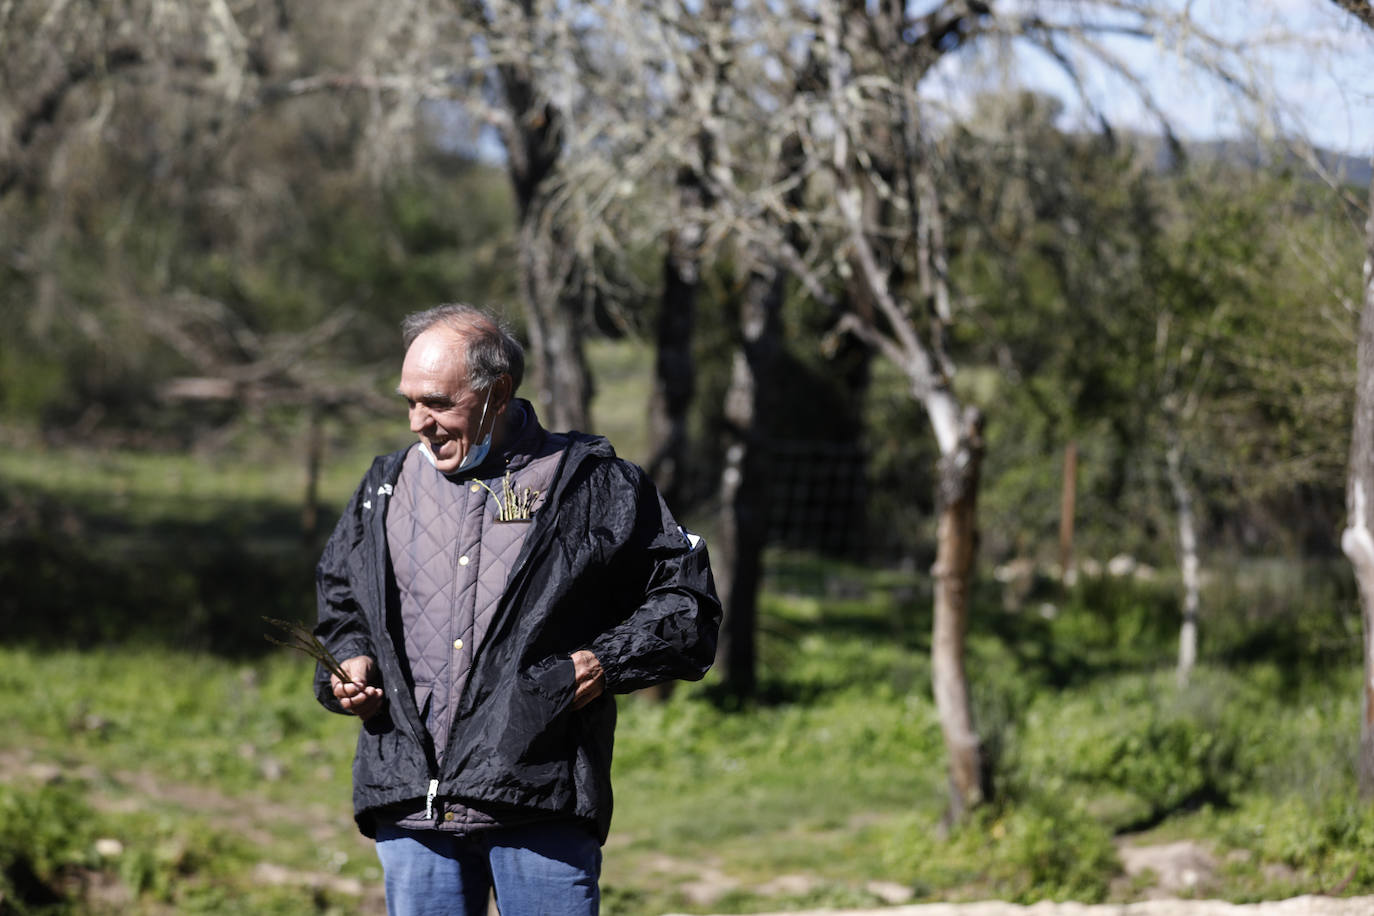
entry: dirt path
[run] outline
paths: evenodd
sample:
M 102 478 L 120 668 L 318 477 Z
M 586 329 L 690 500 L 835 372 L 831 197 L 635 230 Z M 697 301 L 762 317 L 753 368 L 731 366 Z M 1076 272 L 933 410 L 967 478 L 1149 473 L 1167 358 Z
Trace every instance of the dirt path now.
M 761 914 L 765 916 L 1079 916 L 1374 916 L 1374 896 L 1345 898 L 1313 896 L 1243 905 L 1210 900 L 1179 899 L 1206 891 L 1208 877 L 1217 864 L 1204 848 L 1187 841 L 1157 846 L 1122 845 L 1119 851 L 1128 878 L 1148 873 L 1152 883 L 1145 895 L 1159 897 L 1134 903 L 1093 905 L 1043 902 L 1028 906 L 992 901 L 969 903 L 904 904 L 911 890 L 883 882 L 871 882 L 868 891 L 895 904 L 881 908 Z M 121 811 L 168 804 L 210 815 L 221 827 L 255 842 L 267 843 L 274 822 L 312 823 L 311 839 L 319 843 L 338 843 L 371 858 L 371 843 L 358 836 L 351 823 L 332 808 L 312 803 L 289 805 L 267 800 L 225 796 L 211 789 L 162 780 L 142 770 L 100 772 L 89 766 L 63 771 L 32 749 L 0 750 L 0 783 L 20 777 L 40 783 L 72 779 L 96 786 L 118 787 L 112 796 L 98 789 L 86 797 L 98 809 Z M 328 890 L 356 901 L 356 914 L 385 912 L 380 885 L 325 872 L 291 870 L 269 862 L 259 862 L 252 874 L 256 882 Z M 654 867 L 683 879 L 685 895 L 697 905 L 709 907 L 729 891 L 743 889 L 711 863 L 671 860 L 666 856 Z M 808 875 L 783 875 L 750 890 L 766 894 L 805 893 L 816 881 Z
M 309 837 L 313 843 L 346 848 L 365 860 L 374 857 L 372 843 L 359 835 L 348 815 L 335 807 L 317 803 L 286 804 L 261 797 L 228 796 L 209 787 L 162 779 L 145 770 L 123 769 L 109 772 L 88 764 L 66 769 L 53 763 L 49 754 L 35 752 L 33 748 L 0 749 L 0 783 L 20 778 L 41 784 L 69 781 L 87 786 L 84 799 L 97 810 L 126 815 L 141 810 L 182 809 L 212 820 L 220 830 L 242 837 L 258 847 L 268 847 L 272 841 L 272 826 L 281 823 L 310 824 Z M 286 885 L 316 890 L 323 889 L 358 900 L 358 914 L 386 912 L 381 886 L 329 872 L 292 869 L 270 862 L 260 862 L 253 868 L 253 880 L 261 884 Z M 128 903 L 121 888 L 99 885 L 86 888 L 109 908 Z M 100 839 L 110 855 L 122 854 L 123 846 L 116 838 Z
M 1374 916 L 1374 896 L 1343 898 L 1305 896 L 1284 900 L 1241 905 L 1209 900 L 1151 900 L 1134 903 L 1093 905 L 1041 902 L 1027 907 L 995 901 L 959 904 L 923 904 L 860 910 L 817 910 L 800 913 L 755 914 L 758 916 L 902 916 Z

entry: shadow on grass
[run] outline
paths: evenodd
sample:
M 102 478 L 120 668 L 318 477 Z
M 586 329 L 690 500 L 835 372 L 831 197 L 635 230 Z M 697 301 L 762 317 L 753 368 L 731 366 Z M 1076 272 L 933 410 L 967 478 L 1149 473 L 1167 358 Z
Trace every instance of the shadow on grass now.
M 167 518 L 135 526 L 111 510 L 93 510 L 28 495 L 0 506 L 8 521 L 0 536 L 0 640 L 12 644 L 81 649 L 133 644 L 157 644 L 230 656 L 255 655 L 272 648 L 264 638 L 263 615 L 296 620 L 314 619 L 313 576 L 318 534 L 302 537 L 297 509 L 269 502 L 224 501 L 196 507 L 197 522 Z
M 1014 611 L 1004 607 L 1002 586 L 987 578 L 973 583 L 966 659 L 976 696 L 994 722 L 1003 708 L 1010 717 L 1034 691 L 1075 689 L 1128 673 L 1170 670 L 1176 665 L 1181 618 L 1179 585 L 1175 580 L 1100 576 L 1083 578 L 1073 588 L 1046 581 Z M 838 566 L 821 557 L 788 554 L 768 579 L 779 603 L 761 610 L 759 629 L 759 689 L 754 701 L 767 705 L 813 702 L 835 692 L 888 685 L 903 689 L 928 690 L 932 603 L 929 580 L 919 576 Z M 1247 569 L 1218 570 L 1203 597 L 1200 664 L 1241 669 L 1260 662 L 1278 666 L 1281 692 L 1288 694 L 1359 661 L 1359 609 L 1346 567 L 1321 560 L 1263 561 L 1262 577 Z M 824 652 L 834 660 L 798 664 L 808 639 L 824 639 Z M 728 709 L 739 705 L 723 689 L 712 695 Z
M 1114 834 L 1120 836 L 1145 832 L 1160 826 L 1174 816 L 1198 811 L 1209 808 L 1215 811 L 1229 811 L 1235 809 L 1235 803 L 1230 794 L 1209 785 L 1198 789 L 1174 804 L 1151 807 L 1148 812 L 1137 818 L 1115 825 L 1113 829 Z

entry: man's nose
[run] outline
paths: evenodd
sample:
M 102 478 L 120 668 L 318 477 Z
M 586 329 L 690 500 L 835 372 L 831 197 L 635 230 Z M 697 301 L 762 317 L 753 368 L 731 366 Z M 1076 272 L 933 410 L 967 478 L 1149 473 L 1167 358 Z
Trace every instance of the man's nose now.
M 409 421 L 412 432 L 419 433 L 429 426 L 432 420 L 432 414 L 423 404 L 416 404 L 409 409 Z

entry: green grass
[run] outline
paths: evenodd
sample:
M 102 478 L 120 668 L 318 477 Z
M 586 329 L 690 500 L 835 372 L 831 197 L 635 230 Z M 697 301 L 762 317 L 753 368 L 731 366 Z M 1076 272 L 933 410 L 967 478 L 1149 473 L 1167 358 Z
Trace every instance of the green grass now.
M 0 809 L 9 808 L 0 818 L 14 833 L 9 843 L 0 832 L 0 873 L 31 872 L 50 890 L 69 890 L 92 873 L 104 873 L 120 892 L 111 912 L 154 912 L 166 904 L 178 912 L 300 913 L 301 889 L 263 886 L 256 876 L 260 861 L 301 873 L 343 875 L 375 884 L 379 874 L 373 857 L 356 836 L 349 819 L 348 761 L 355 724 L 316 708 L 309 693 L 309 664 L 280 652 L 249 664 L 163 649 L 130 649 L 102 652 L 0 650 L 0 690 L 20 699 L 14 724 L 22 744 L 0 752 Z M 310 911 L 351 911 L 357 901 L 324 889 Z M 102 855 L 96 847 L 98 839 L 118 841 L 119 852 Z
M 1357 801 L 1353 773 L 1359 723 L 1359 617 L 1343 566 L 1239 562 L 1216 573 L 1204 598 L 1201 663 L 1188 690 L 1174 685 L 1177 583 L 1087 579 L 1070 592 L 1039 595 L 1055 612 L 1005 612 L 994 582 L 976 585 L 968 657 L 976 715 L 999 794 L 964 824 L 947 829 L 944 749 L 929 690 L 929 580 L 922 574 L 867 569 L 798 554 L 771 554 L 761 603 L 760 700 L 742 706 L 723 697 L 713 680 L 677 687 L 665 702 L 623 697 L 615 761 L 617 808 L 603 876 L 608 914 L 735 912 L 878 903 L 875 880 L 911 888 L 917 899 L 1127 899 L 1142 887 L 1122 879 L 1116 844 L 1190 839 L 1210 847 L 1220 864 L 1205 892 L 1239 901 L 1322 891 L 1349 879 L 1346 893 L 1374 893 L 1374 811 Z M 266 644 L 260 614 L 309 619 L 314 546 L 295 527 L 301 476 L 291 465 L 135 454 L 0 453 L 5 525 L 0 537 L 0 695 L 7 697 L 9 743 L 0 744 L 0 894 L 14 912 L 354 913 L 375 910 L 380 870 L 351 821 L 349 764 L 357 724 L 319 709 L 310 693 L 310 661 Z M 338 456 L 322 502 L 341 505 L 368 455 Z M 263 862 L 287 871 L 285 884 L 264 879 Z
M 648 458 L 648 379 L 652 378 L 654 356 L 652 348 L 631 340 L 616 341 L 596 340 L 588 342 L 588 359 L 596 368 L 596 386 L 591 406 L 592 428 L 587 431 L 607 436 L 615 446 L 618 455 L 641 464 Z
M 1187 691 L 1179 691 L 1167 666 L 1121 666 L 1057 688 L 1057 667 L 1007 669 L 1003 640 L 977 625 L 970 660 L 986 736 L 996 739 L 999 798 L 964 825 L 945 832 L 943 744 L 925 683 L 924 634 L 873 639 L 902 608 L 877 577 L 870 595 L 841 601 L 771 593 L 766 604 L 764 702 L 736 709 L 721 705 L 711 683 L 680 686 L 665 703 L 623 697 L 616 760 L 617 813 L 604 873 L 608 913 L 715 912 L 878 903 L 869 882 L 880 880 L 912 887 L 920 899 L 1114 899 L 1125 895 L 1113 843 L 1124 831 L 1155 842 L 1187 838 L 1207 843 L 1225 863 L 1211 892 L 1237 901 L 1315 892 L 1354 874 L 1349 892 L 1374 890 L 1374 814 L 1354 801 L 1353 765 L 1360 679 L 1354 664 L 1307 675 L 1294 689 L 1274 663 L 1205 664 Z M 354 912 L 362 904 L 339 890 L 262 886 L 254 871 L 263 860 L 303 874 L 348 877 L 376 887 L 377 868 L 349 820 L 348 767 L 354 724 L 319 710 L 309 695 L 309 662 L 275 650 L 249 662 L 147 646 L 99 653 L 25 648 L 0 649 L 0 687 L 18 712 L 14 727 L 26 738 L 23 767 L 10 760 L 4 781 L 13 823 L 44 823 L 43 842 L 9 840 L 8 850 L 30 849 L 25 867 L 58 889 L 91 870 L 110 875 L 148 913 L 165 904 L 184 912 Z M 1049 641 L 1087 626 L 1069 610 L 1047 626 Z M 805 889 L 767 893 L 767 884 L 782 875 L 807 875 Z M 723 889 L 707 902 L 695 902 L 692 887 L 713 873 Z M 100 837 L 119 838 L 123 852 L 108 861 L 93 851 Z M 72 829 L 53 829 L 52 811 L 72 820 Z M 1021 634 L 1019 647 L 1030 657 L 1034 637 Z

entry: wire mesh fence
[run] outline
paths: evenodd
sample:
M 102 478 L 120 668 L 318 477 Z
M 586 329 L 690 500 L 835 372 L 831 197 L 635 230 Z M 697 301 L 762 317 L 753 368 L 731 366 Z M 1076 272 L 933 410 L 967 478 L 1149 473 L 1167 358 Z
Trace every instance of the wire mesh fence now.
M 773 438 L 758 446 L 766 491 L 766 542 L 769 547 L 813 553 L 834 559 L 904 568 L 923 561 L 930 548 L 930 512 L 920 498 L 928 484 L 928 472 L 912 475 L 913 481 L 895 490 L 874 472 L 872 455 L 863 443 Z M 708 531 L 720 508 L 720 470 L 697 465 L 683 489 L 691 516 Z
M 867 454 L 861 445 L 818 441 L 794 440 L 775 440 L 768 443 L 769 491 L 768 522 L 768 541 L 770 545 L 820 552 L 846 558 L 857 559 L 867 555 L 870 545 L 867 466 Z

